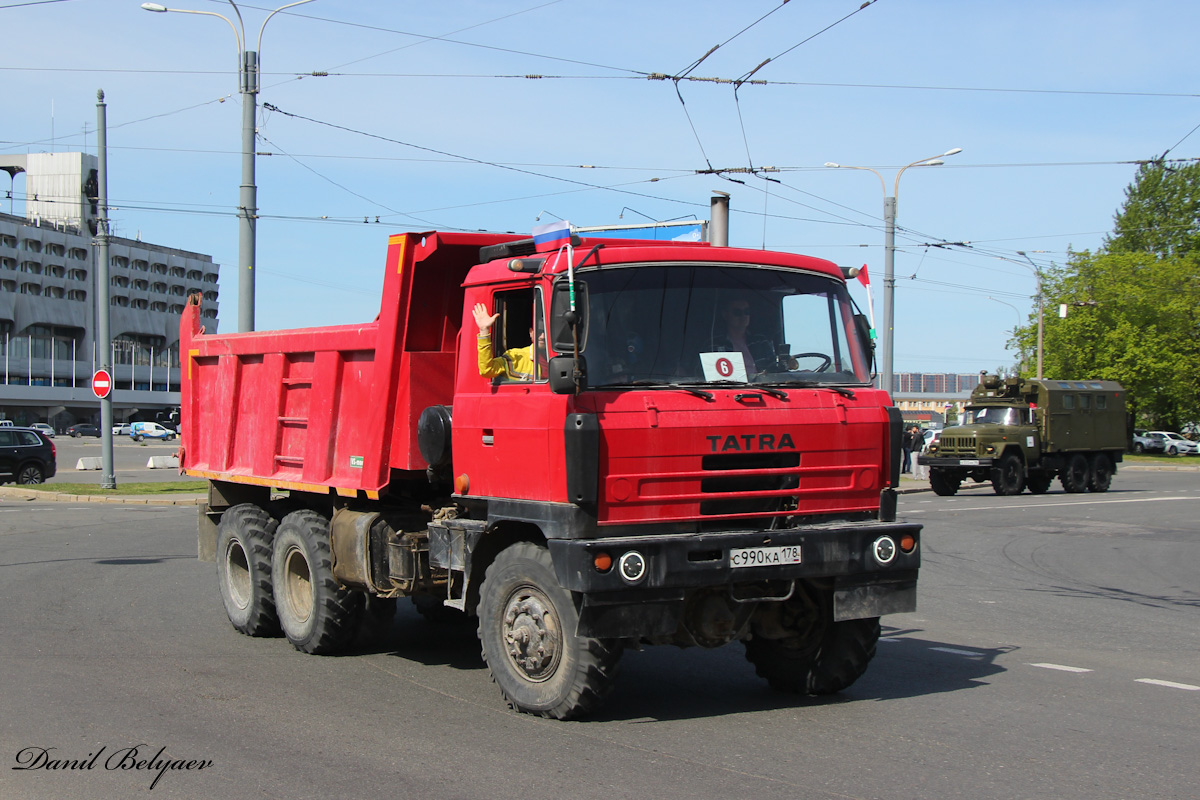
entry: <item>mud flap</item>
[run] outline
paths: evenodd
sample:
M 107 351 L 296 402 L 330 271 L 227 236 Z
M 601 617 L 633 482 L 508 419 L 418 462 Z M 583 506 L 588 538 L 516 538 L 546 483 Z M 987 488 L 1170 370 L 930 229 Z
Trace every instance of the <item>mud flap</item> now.
M 888 614 L 912 612 L 916 610 L 916 592 L 917 582 L 915 576 L 912 580 L 856 585 L 849 581 L 837 581 L 834 592 L 833 618 L 835 622 L 878 617 Z

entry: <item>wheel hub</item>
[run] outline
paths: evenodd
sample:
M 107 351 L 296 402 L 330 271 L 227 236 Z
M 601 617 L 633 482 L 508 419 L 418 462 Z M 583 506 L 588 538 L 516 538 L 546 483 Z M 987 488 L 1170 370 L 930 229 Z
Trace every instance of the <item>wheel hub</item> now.
M 561 633 L 551 605 L 547 598 L 526 588 L 513 594 L 506 606 L 504 617 L 504 637 L 509 658 L 516 667 L 530 681 L 538 682 L 546 680 L 554 673 L 562 652 Z

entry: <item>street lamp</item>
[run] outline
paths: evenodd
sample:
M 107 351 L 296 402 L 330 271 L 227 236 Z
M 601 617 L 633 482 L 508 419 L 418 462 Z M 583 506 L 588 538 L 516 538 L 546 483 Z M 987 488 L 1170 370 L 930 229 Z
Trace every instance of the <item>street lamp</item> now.
M 885 256 L 883 334 L 881 374 L 881 386 L 891 395 L 894 387 L 893 360 L 894 342 L 894 278 L 895 228 L 898 188 L 901 175 L 910 167 L 923 166 L 939 166 L 945 163 L 939 159 L 961 153 L 963 148 L 953 148 L 941 154 L 917 160 L 899 169 L 895 176 L 892 195 L 888 196 L 883 175 L 873 168 L 838 164 L 834 162 L 826 162 L 825 167 L 862 170 L 872 172 L 880 179 L 884 194 Z
M 1043 361 L 1043 316 L 1044 306 L 1043 283 L 1043 274 L 1041 270 L 1029 257 L 1025 251 L 1017 251 L 1018 255 L 1022 256 L 1029 264 L 1036 277 L 1037 283 L 1038 321 L 1037 354 L 1037 379 L 1043 379 L 1042 365 Z M 1018 264 L 1021 262 L 1011 261 Z
M 146 2 L 141 5 L 144 10 L 160 13 L 173 12 L 217 17 L 227 22 L 235 33 L 239 56 L 239 90 L 242 96 L 242 177 L 239 208 L 239 279 L 238 332 L 254 331 L 254 312 L 257 200 L 257 189 L 255 180 L 255 123 L 258 93 L 260 88 L 258 54 L 266 25 L 277 12 L 312 1 L 298 0 L 279 7 L 269 13 L 259 29 L 256 50 L 247 50 L 248 42 L 239 8 L 232 0 L 228 0 L 237 17 L 237 25 L 223 15 L 215 12 L 170 8 L 157 3 Z
M 1015 306 L 1007 302 L 988 295 L 987 299 L 1007 306 L 1013 309 L 1017 316 L 1018 322 L 1014 329 L 1014 338 L 1019 332 L 1019 330 L 1021 321 L 1020 310 Z M 1021 366 L 1024 367 L 1024 362 L 1022 357 L 1021 362 Z

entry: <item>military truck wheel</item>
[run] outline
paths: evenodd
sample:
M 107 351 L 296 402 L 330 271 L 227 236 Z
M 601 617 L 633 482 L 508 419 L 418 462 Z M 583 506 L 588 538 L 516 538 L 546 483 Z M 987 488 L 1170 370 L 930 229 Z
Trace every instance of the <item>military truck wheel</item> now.
M 272 562 L 275 604 L 282 630 L 292 644 L 301 651 L 314 654 L 331 654 L 341 651 L 355 636 L 363 610 L 364 594 L 340 586 L 332 574 L 328 519 L 310 509 L 289 513 L 280 523 L 275 537 Z
M 1051 485 L 1054 477 L 1052 473 L 1038 471 L 1029 473 L 1027 480 L 1027 487 L 1031 493 L 1040 495 L 1046 493 Z
M 993 468 L 991 479 L 994 491 L 998 495 L 1020 495 L 1025 488 L 1025 470 L 1023 460 L 1014 452 L 1007 452 L 1001 459 L 997 467 Z
M 1091 467 L 1091 477 L 1088 486 L 1089 491 L 1100 493 L 1105 492 L 1110 488 L 1113 472 L 1113 465 L 1111 460 L 1106 454 L 1099 454 L 1094 457 Z
M 232 507 L 222 514 L 218 530 L 216 561 L 219 589 L 229 620 L 238 631 L 250 636 L 279 636 L 280 630 L 272 589 L 272 545 L 278 522 L 263 509 L 253 504 L 240 504 Z
M 960 483 L 960 479 L 943 470 L 936 469 L 932 469 L 929 476 L 931 487 L 936 494 L 940 496 L 952 496 L 957 493 Z
M 795 630 L 796 636 L 780 639 L 755 636 L 745 642 L 746 657 L 755 667 L 756 671 L 774 690 L 813 695 L 832 694 L 849 687 L 864 673 L 875 654 L 880 631 L 879 618 L 873 618 L 834 622 L 830 603 L 814 604 L 798 598 L 787 601 L 780 610 L 784 629 Z
M 1078 493 L 1086 491 L 1090 480 L 1090 473 L 1087 460 L 1083 455 L 1078 453 L 1071 456 L 1066 467 L 1060 472 L 1060 482 L 1064 491 L 1070 493 Z
M 505 549 L 487 569 L 478 607 L 479 633 L 484 658 L 510 709 L 549 718 L 564 719 L 577 717 L 595 709 L 610 690 L 622 650 L 619 642 L 575 635 L 578 617 L 571 593 L 558 585 L 548 549 L 521 541 Z

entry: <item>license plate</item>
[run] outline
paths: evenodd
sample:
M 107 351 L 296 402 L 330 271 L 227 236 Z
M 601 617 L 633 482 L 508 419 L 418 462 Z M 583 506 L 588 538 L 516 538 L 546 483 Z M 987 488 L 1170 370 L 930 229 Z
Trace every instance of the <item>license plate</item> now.
M 730 549 L 730 567 L 737 568 L 797 564 L 801 564 L 801 546 L 781 546 L 777 547 L 763 547 Z
M 967 466 L 978 466 L 980 463 L 978 459 L 960 459 L 960 465 Z

